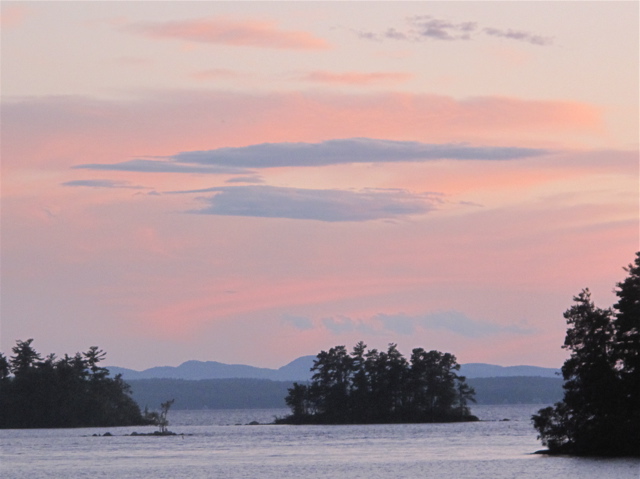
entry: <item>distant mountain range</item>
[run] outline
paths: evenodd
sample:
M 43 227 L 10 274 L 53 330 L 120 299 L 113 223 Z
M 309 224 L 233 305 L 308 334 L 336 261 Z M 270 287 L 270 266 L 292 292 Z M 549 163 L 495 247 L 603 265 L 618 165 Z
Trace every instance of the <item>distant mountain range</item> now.
M 241 378 L 237 379 L 206 379 L 196 380 L 153 378 L 126 380 L 132 389 L 132 396 L 141 408 L 149 407 L 153 409 L 169 399 L 175 399 L 174 409 L 209 409 L 286 408 L 285 398 L 294 381 L 275 381 L 264 379 Z M 553 404 L 563 398 L 562 378 L 515 376 L 509 377 L 469 378 L 468 384 L 475 389 L 477 404 Z
M 308 381 L 311 377 L 310 370 L 317 356 L 303 356 L 277 369 L 263 368 L 245 365 L 233 364 L 228 364 L 212 361 L 187 361 L 176 367 L 169 366 L 155 367 L 139 371 L 117 367 L 108 367 L 111 375 L 122 374 L 123 379 L 128 380 L 164 378 L 169 379 L 198 380 L 211 379 L 265 379 L 273 381 Z M 524 376 L 533 377 L 559 378 L 560 369 L 547 368 L 532 366 L 510 366 L 506 367 L 481 363 L 469 363 L 461 365 L 460 375 L 470 378 L 513 377 Z
M 141 371 L 116 367 L 108 367 L 112 376 L 119 374 L 132 386 L 134 400 L 143 408 L 147 406 L 154 407 L 171 397 L 176 400 L 175 409 L 274 408 L 286 408 L 284 397 L 294 381 L 308 381 L 312 378 L 310 370 L 317 356 L 303 356 L 278 369 L 261 368 L 247 365 L 228 364 L 212 361 L 187 361 L 176 367 L 165 366 L 151 368 Z M 530 403 L 551 404 L 562 398 L 562 379 L 556 374 L 561 370 L 531 366 L 512 366 L 508 367 L 479 363 L 462 364 L 460 374 L 468 378 L 469 385 L 475 388 L 478 404 L 507 404 Z

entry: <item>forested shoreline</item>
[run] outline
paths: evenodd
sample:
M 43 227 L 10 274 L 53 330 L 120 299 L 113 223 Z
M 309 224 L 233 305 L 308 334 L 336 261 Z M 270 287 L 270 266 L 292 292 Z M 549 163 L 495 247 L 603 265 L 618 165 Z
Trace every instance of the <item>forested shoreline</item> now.
M 52 353 L 44 358 L 32 347 L 33 338 L 26 341 L 18 341 L 12 350 L 15 355 L 9 358 L 0 353 L 0 428 L 48 428 L 71 427 L 106 427 L 154 424 L 153 420 L 143 416 L 138 405 L 130 396 L 130 387 L 117 375 L 111 379 L 108 370 L 99 366 L 106 354 L 95 345 L 86 352 L 58 358 Z
M 120 375 L 110 376 L 109 369 L 99 366 L 106 354 L 94 346 L 86 352 L 60 358 L 52 354 L 44 358 L 32 347 L 32 340 L 18 341 L 12 359 L 0 354 L 0 428 L 68 427 L 152 424 L 154 418 L 140 416 L 139 411 L 156 406 L 169 398 L 176 398 L 174 409 L 281 409 L 287 407 L 286 397 L 294 382 L 244 378 L 199 380 L 165 379 L 148 379 L 123 381 Z M 510 377 L 506 378 L 474 378 L 466 382 L 478 391 L 476 398 L 479 404 L 553 403 L 561 396 L 560 379 L 536 377 Z

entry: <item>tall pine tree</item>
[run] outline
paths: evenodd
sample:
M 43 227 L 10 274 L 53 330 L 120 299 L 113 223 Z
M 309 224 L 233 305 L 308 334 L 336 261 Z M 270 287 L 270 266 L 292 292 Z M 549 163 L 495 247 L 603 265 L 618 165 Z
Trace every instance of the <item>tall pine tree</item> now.
M 587 288 L 574 298 L 575 304 L 564 313 L 568 326 L 564 346 L 572 354 L 562 367 L 565 394 L 563 401 L 553 406 L 541 410 L 531 418 L 542 442 L 553 452 L 592 455 L 640 455 L 640 399 L 639 382 L 640 368 L 638 364 L 640 345 L 640 252 L 635 264 L 626 269 L 630 274 L 626 280 L 618 284 L 617 294 L 620 299 L 613 309 L 598 309 L 591 300 L 590 292 Z
M 624 269 L 629 273 L 625 280 L 617 284 L 616 294 L 619 298 L 614 307 L 616 312 L 615 323 L 614 357 L 616 361 L 616 368 L 619 372 L 621 383 L 621 410 L 625 418 L 621 425 L 622 433 L 635 448 L 636 455 L 640 455 L 640 252 L 637 252 L 634 263 Z

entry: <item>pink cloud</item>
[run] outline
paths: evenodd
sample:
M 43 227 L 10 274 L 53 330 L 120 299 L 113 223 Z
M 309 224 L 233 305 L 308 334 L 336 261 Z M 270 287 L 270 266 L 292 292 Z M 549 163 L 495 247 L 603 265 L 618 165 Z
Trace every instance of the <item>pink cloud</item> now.
M 82 163 L 115 163 L 137 157 L 173 155 L 183 151 L 202 150 L 262 143 L 293 142 L 316 142 L 334 138 L 353 138 L 358 137 L 429 142 L 470 142 L 478 145 L 509 146 L 574 146 L 603 138 L 603 120 L 599 108 L 583 103 L 560 101 L 535 101 L 512 98 L 490 97 L 460 100 L 445 96 L 402 94 L 375 94 L 354 96 L 337 94 L 297 93 L 246 94 L 223 92 L 162 92 L 132 101 L 104 101 L 75 97 L 59 97 L 19 100 L 3 103 L 3 171 L 27 167 L 54 168 Z
M 224 288 L 218 281 L 215 287 L 208 288 L 195 298 L 174 300 L 170 298 L 163 300 L 153 308 L 146 311 L 142 318 L 143 329 L 152 328 L 161 337 L 177 334 L 189 336 L 202 329 L 206 324 L 220 322 L 235 317 L 304 306 L 328 304 L 356 298 L 362 300 L 395 290 L 411 284 L 411 280 L 403 279 L 393 280 L 368 279 L 357 277 L 335 279 L 331 277 L 303 278 L 269 279 L 258 274 L 252 279 L 231 278 L 224 281 Z
M 471 162 L 465 164 L 465 175 L 460 175 L 459 168 L 452 164 L 429 165 L 421 166 L 411 165 L 407 168 L 399 168 L 387 173 L 383 187 L 400 184 L 412 191 L 420 191 L 432 188 L 435 183 L 441 191 L 445 191 L 451 196 L 462 198 L 482 192 L 488 193 L 502 191 L 510 191 L 515 194 L 533 191 L 540 185 L 555 183 L 571 184 L 591 175 L 606 175 L 611 178 L 638 178 L 638 151 L 628 151 L 597 150 L 591 151 L 567 150 L 553 153 L 545 156 L 505 163 Z
M 274 22 L 250 20 L 233 20 L 228 18 L 216 17 L 211 18 L 192 20 L 175 21 L 160 23 L 141 23 L 133 24 L 123 28 L 123 30 L 141 34 L 154 38 L 172 38 L 195 42 L 233 46 L 249 46 L 267 48 L 304 50 L 319 50 L 328 49 L 329 45 L 326 40 L 316 37 L 309 32 L 280 30 Z
M 33 10 L 24 6 L 19 5 L 3 6 L 0 15 L 0 24 L 3 28 L 10 27 L 16 27 L 22 24 L 28 14 Z
M 217 219 L 212 225 L 226 233 L 214 242 L 208 237 L 189 254 L 204 258 L 206 249 L 216 251 L 215 271 L 201 277 L 155 279 L 167 284 L 152 305 L 148 304 L 138 319 L 142 329 L 154 330 L 161 338 L 179 334 L 193 337 L 211 325 L 242 317 L 272 317 L 287 313 L 312 318 L 316 324 L 323 318 L 344 315 L 353 319 L 370 318 L 381 312 L 414 314 L 450 309 L 453 303 L 471 317 L 506 325 L 526 320 L 528 328 L 544 331 L 549 317 L 557 317 L 557 329 L 561 331 L 564 325 L 561 314 L 581 288 L 590 286 L 602 304 L 611 303 L 610 290 L 620 276 L 637 239 L 637 224 L 633 221 L 611 221 L 612 216 L 633 217 L 627 206 L 616 207 L 585 204 L 576 206 L 550 198 L 546 202 L 522 207 L 511 206 L 498 209 L 471 209 L 461 216 L 435 218 L 423 224 L 411 224 L 408 235 L 401 235 L 395 227 L 355 227 L 338 231 L 323 229 L 321 225 L 297 224 L 280 220 L 235 221 L 231 218 Z M 253 244 L 251 251 L 236 247 L 252 236 L 270 238 L 267 243 Z M 327 336 L 315 327 L 315 337 Z M 268 234 L 274 231 L 283 231 L 277 238 Z M 546 297 L 544 305 L 536 304 L 540 297 Z M 603 250 L 599 245 L 607 243 L 612 247 Z M 500 298 L 499 306 L 488 298 Z M 251 278 L 242 276 L 245 271 L 251 271 Z M 312 333 L 299 331 L 304 338 Z M 479 182 L 483 179 L 470 172 Z
M 467 100 L 466 106 L 470 112 L 483 115 L 486 121 L 494 126 L 501 125 L 506 127 L 512 122 L 520 123 L 523 119 L 521 115 L 523 106 L 526 105 L 527 115 L 531 123 L 545 122 L 550 128 L 556 128 L 565 123 L 574 127 L 589 129 L 599 129 L 601 111 L 594 106 L 582 103 L 569 101 L 525 101 L 514 98 L 502 97 L 478 97 Z
M 586 189 L 581 199 L 568 197 L 533 200 L 527 190 L 532 184 L 518 177 L 536 174 L 534 161 L 519 169 L 512 163 L 489 169 L 456 166 L 446 162 L 415 174 L 435 187 L 455 185 L 454 172 L 460 181 L 481 184 L 488 180 L 488 188 L 521 188 L 511 204 L 500 207 L 470 208 L 460 214 L 433 216 L 426 222 L 412 222 L 401 226 L 384 224 L 327 226 L 282 220 L 207 218 L 167 213 L 186 208 L 179 197 L 135 197 L 123 190 L 57 188 L 70 197 L 58 203 L 57 217 L 45 222 L 24 217 L 25 207 L 49 205 L 57 191 L 48 181 L 21 183 L 26 198 L 3 201 L 4 246 L 7 260 L 3 271 L 13 271 L 11 286 L 15 292 L 17 278 L 26 298 L 35 289 L 45 291 L 45 300 L 15 307 L 17 325 L 34 323 L 53 309 L 59 316 L 90 318 L 104 329 L 100 345 L 115 353 L 124 336 L 134 336 L 141 349 L 153 353 L 159 342 L 176 351 L 181 341 L 189 341 L 187 361 L 195 349 L 203 352 L 200 359 L 258 363 L 258 354 L 277 358 L 281 365 L 301 354 L 312 354 L 337 344 L 352 345 L 361 338 L 374 348 L 397 340 L 403 353 L 418 345 L 454 352 L 463 361 L 496 362 L 507 365 L 524 361 L 557 367 L 564 353 L 559 347 L 565 327 L 562 314 L 580 288 L 590 286 L 599 305 L 609 306 L 612 286 L 624 276 L 621 266 L 629 262 L 637 241 L 637 196 L 621 205 L 598 204 L 592 189 Z M 299 332 L 281 325 L 283 314 L 311 317 L 315 322 L 343 315 L 360 321 L 384 312 L 412 314 L 457 308 L 471 317 L 501 324 L 524 322 L 542 334 L 500 343 L 501 347 L 487 348 L 487 343 L 443 331 L 422 331 L 411 339 L 386 333 L 366 336 L 359 330 L 337 335 L 323 328 Z M 562 168 L 567 159 L 540 160 L 539 168 L 550 171 L 535 178 L 542 183 L 568 185 L 585 174 L 585 166 L 595 176 L 584 184 L 604 187 L 609 161 L 633 160 L 632 153 L 618 159 L 610 152 L 590 157 L 572 153 L 571 164 Z M 451 184 L 440 185 L 438 170 L 451 168 Z M 96 332 L 96 327 L 77 322 L 73 329 Z M 109 144 L 102 138 L 94 153 Z M 512 173 L 511 180 L 499 170 L 506 168 Z M 189 182 L 193 179 L 182 177 L 174 182 Z M 116 201 L 105 194 L 120 193 Z M 82 159 L 92 151 L 83 147 Z M 634 221 L 613 221 L 620 216 Z M 88 331 L 82 341 L 92 341 Z M 122 179 L 137 180 L 126 174 Z
M 320 83 L 335 84 L 358 85 L 385 84 L 391 84 L 405 82 L 414 76 L 410 73 L 396 72 L 373 72 L 369 73 L 363 72 L 352 72 L 338 73 L 322 71 L 314 71 L 302 78 L 307 81 Z

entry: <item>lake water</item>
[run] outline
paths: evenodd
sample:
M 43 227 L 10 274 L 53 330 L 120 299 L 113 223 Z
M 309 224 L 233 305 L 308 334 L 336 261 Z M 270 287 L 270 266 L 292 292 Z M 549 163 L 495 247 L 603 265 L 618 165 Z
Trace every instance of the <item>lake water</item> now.
M 542 406 L 501 406 L 476 406 L 471 411 L 483 420 L 475 423 L 338 426 L 302 426 L 268 425 L 275 417 L 287 414 L 289 410 L 249 410 L 169 411 L 170 430 L 184 435 L 165 437 L 126 436 L 132 432 L 153 432 L 154 427 L 15 430 L 0 430 L 0 476 L 4 479 L 78 478 L 143 479 L 214 478 L 287 479 L 349 478 L 358 479 L 420 478 L 599 479 L 640 479 L 640 459 L 605 459 L 557 457 L 530 454 L 542 448 L 528 418 Z M 109 431 L 113 437 L 92 436 Z M 263 425 L 246 425 L 255 420 Z

